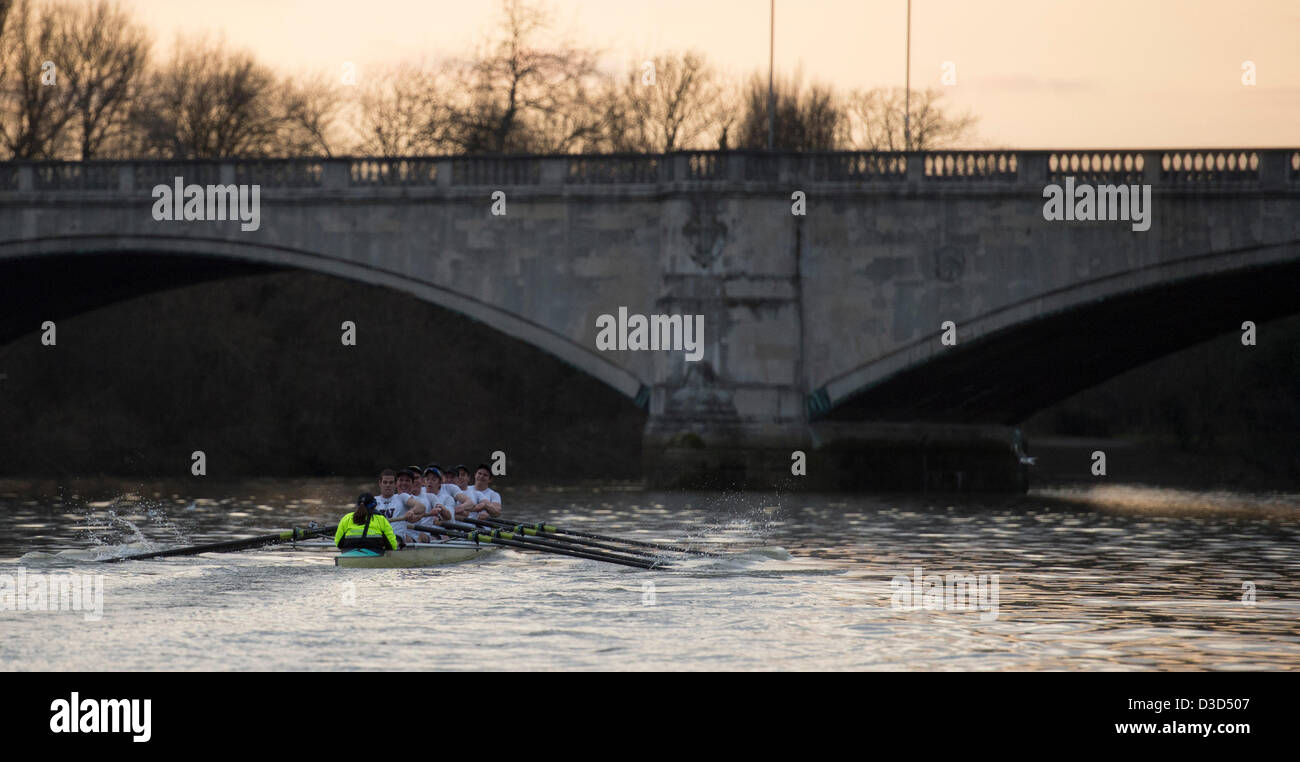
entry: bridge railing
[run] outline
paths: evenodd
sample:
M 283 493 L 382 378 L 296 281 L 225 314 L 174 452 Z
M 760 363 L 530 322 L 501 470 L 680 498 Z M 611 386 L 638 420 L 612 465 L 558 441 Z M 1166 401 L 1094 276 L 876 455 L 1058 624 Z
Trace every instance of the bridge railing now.
M 67 192 L 147 192 L 158 184 L 172 185 L 179 176 L 187 184 L 257 183 L 266 188 L 342 190 L 354 189 L 617 185 L 684 185 L 824 183 L 913 188 L 961 186 L 1040 188 L 1073 177 L 1076 183 L 1113 184 L 1148 184 L 1165 189 L 1198 190 L 1300 189 L 1300 149 L 1214 149 L 1106 150 L 1011 151 L 845 152 L 686 151 L 665 154 L 433 157 L 388 158 L 378 157 L 202 160 L 187 161 L 165 160 L 0 162 L 0 194 Z
M 663 157 L 658 155 L 622 154 L 605 156 L 574 156 L 566 160 L 567 166 L 563 176 L 565 184 L 653 184 L 661 182 L 669 176 L 670 166 L 665 164 Z
M 379 158 L 377 159 L 356 159 L 348 160 L 347 184 L 354 187 L 386 187 L 436 185 L 439 177 L 440 166 L 436 160 L 423 159 Z
M 130 188 L 148 190 L 160 184 L 171 186 L 177 177 L 183 178 L 185 184 L 215 184 L 234 181 L 235 168 L 244 162 L 234 162 L 224 163 L 229 169 L 223 179 L 223 162 L 208 160 L 200 161 L 153 161 L 136 163 L 132 166 L 122 168 L 129 172 L 133 171 Z
M 940 151 L 922 154 L 924 177 L 926 182 L 986 182 L 1013 183 L 1018 180 L 1019 161 L 1015 151 Z
M 1074 177 L 1077 183 L 1100 184 L 1140 184 L 1144 182 L 1148 153 L 1137 151 L 1052 151 L 1047 154 L 1048 180 L 1052 183 L 1062 183 L 1068 177 Z

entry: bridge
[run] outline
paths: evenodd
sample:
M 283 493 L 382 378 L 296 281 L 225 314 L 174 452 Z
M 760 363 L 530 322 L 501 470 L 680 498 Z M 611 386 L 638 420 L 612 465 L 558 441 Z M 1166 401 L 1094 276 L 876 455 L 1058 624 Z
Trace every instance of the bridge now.
M 36 331 L 41 322 L 171 286 L 267 268 L 308 270 L 401 291 L 464 315 L 541 349 L 616 389 L 648 412 L 643 444 L 649 483 L 763 484 L 789 477 L 792 450 L 808 453 L 808 485 L 1004 489 L 1023 485 L 1016 425 L 1033 412 L 1128 369 L 1213 336 L 1295 312 L 1300 283 L 1300 150 L 1190 149 L 872 153 L 682 152 L 660 155 L 371 158 L 199 161 L 0 163 L 0 342 Z M 683 352 L 599 350 L 598 317 L 629 313 L 703 315 L 703 357 L 691 363 Z M 154 186 L 174 184 L 259 186 L 260 226 L 246 232 L 236 220 L 155 220 Z M 1150 187 L 1149 230 L 1124 220 L 1046 220 L 1044 188 L 1072 185 Z

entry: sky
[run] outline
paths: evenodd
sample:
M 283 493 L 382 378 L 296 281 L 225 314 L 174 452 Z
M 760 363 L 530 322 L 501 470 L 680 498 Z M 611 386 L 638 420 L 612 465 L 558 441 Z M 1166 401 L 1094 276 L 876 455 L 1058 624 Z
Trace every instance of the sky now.
M 976 115 L 976 145 L 1011 148 L 1300 147 L 1300 0 L 913 0 L 911 19 L 911 80 L 913 89 L 940 88 L 949 107 Z M 390 63 L 470 53 L 492 28 L 500 7 L 494 0 L 122 0 L 155 35 L 163 52 L 179 34 L 214 33 L 282 71 L 341 72 L 345 62 L 355 65 L 360 79 Z M 768 69 L 769 0 L 546 0 L 557 31 L 579 45 L 603 51 L 602 61 L 614 71 L 658 53 L 697 49 L 724 72 L 740 75 Z M 823 81 L 842 89 L 902 86 L 906 78 L 907 0 L 776 0 L 775 66 L 778 76 L 801 70 L 804 81 Z M 1254 86 L 1243 84 L 1243 63 L 1253 61 Z M 945 67 L 957 81 L 944 84 Z

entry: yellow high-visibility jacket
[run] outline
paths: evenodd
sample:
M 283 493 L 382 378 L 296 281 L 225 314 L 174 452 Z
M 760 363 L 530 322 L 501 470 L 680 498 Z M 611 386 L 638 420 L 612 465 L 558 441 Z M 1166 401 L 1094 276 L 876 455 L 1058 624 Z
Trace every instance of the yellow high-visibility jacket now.
M 390 547 L 395 550 L 399 547 L 398 542 L 390 523 L 385 517 L 377 513 L 371 513 L 369 521 L 369 530 L 366 536 L 382 536 L 386 538 Z M 354 523 L 352 512 L 342 517 L 336 530 L 335 541 L 336 546 L 347 536 L 361 538 L 366 522 Z

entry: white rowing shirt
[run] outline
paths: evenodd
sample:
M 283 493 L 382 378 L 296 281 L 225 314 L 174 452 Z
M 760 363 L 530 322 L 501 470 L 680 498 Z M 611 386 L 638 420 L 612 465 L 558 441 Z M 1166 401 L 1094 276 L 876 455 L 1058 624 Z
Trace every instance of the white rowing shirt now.
M 445 493 L 439 492 L 436 497 L 431 496 L 434 503 L 443 507 L 454 513 L 454 509 L 456 502 L 453 497 Z
M 424 507 L 426 515 L 432 514 L 439 507 L 450 507 L 446 504 L 451 501 L 440 493 L 432 493 L 427 491 L 420 495 L 417 499 Z
M 381 496 L 375 497 L 377 503 L 376 511 L 391 521 L 397 516 L 403 515 L 408 510 L 406 506 L 406 501 L 412 497 L 409 493 L 397 493 L 388 498 Z
M 424 506 L 426 511 L 426 516 L 418 522 L 416 526 L 432 526 L 435 507 L 445 507 L 454 519 L 455 513 L 455 502 L 453 498 L 440 490 L 437 494 L 426 491 L 417 498 Z
M 485 500 L 503 505 L 500 494 L 490 488 L 483 490 L 478 490 L 474 485 L 464 491 L 469 499 L 471 504 L 475 505 Z M 486 511 L 476 511 L 469 514 L 471 518 L 482 519 L 492 516 Z

